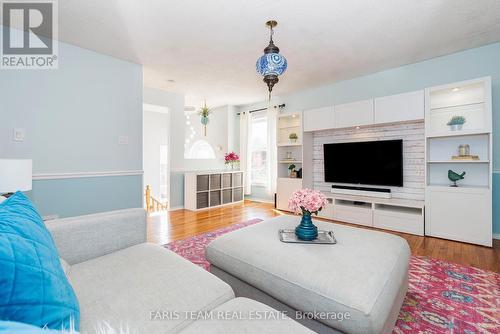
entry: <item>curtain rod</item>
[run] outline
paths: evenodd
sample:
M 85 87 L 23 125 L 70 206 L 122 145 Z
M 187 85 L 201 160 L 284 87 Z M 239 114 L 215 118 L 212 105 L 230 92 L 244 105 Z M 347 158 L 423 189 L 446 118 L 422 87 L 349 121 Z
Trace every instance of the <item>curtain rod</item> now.
M 259 108 L 261 109 L 257 109 L 246 111 L 249 113 L 251 113 L 261 111 L 267 110 L 269 108 Z M 273 106 L 276 109 L 277 108 L 281 109 L 285 107 L 285 103 Z M 240 112 L 236 114 L 238 116 L 242 113 Z

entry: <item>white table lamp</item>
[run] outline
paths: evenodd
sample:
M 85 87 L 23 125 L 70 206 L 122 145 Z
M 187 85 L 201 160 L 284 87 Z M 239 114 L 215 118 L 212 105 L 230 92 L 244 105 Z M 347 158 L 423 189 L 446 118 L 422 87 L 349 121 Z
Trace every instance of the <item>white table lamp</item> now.
M 2 193 L 6 197 L 17 191 L 28 191 L 32 189 L 32 159 L 0 159 L 0 196 Z

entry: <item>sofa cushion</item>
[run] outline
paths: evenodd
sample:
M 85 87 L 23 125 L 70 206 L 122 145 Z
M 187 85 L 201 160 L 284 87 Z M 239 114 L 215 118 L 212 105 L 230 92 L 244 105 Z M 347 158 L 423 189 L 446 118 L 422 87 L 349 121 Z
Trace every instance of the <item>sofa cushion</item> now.
M 0 204 L 0 319 L 23 322 L 41 327 L 46 326 L 52 329 L 68 328 L 71 317 L 77 329 L 79 324 L 79 315 L 78 302 L 73 290 L 66 277 L 60 262 L 58 253 L 51 236 L 42 219 L 27 197 L 19 191 Z
M 296 244 L 279 242 L 278 229 L 292 229 L 299 224 L 300 217 L 285 215 L 276 218 L 223 235 L 209 244 L 206 251 L 207 258 L 211 264 L 266 293 L 283 303 L 301 311 L 310 312 L 335 312 L 348 313 L 351 320 L 340 321 L 328 318 L 318 320 L 334 328 L 351 333 L 374 333 L 391 332 L 395 322 L 407 288 L 408 271 L 410 254 L 409 246 L 403 238 L 391 234 L 319 221 L 314 221 L 320 230 L 333 230 L 338 243 L 334 245 Z
M 211 274 L 174 253 L 158 245 L 143 243 L 91 260 L 71 266 L 70 278 L 80 302 L 81 312 L 81 332 L 93 331 L 99 323 L 106 322 L 113 328 L 128 328 L 133 333 L 175 333 L 193 321 L 182 313 L 210 310 L 233 298 L 235 294 L 228 285 Z M 177 316 L 166 316 L 170 312 L 176 312 Z
M 312 331 L 277 311 L 263 304 L 253 300 L 245 298 L 236 298 L 225 303 L 216 308 L 208 315 L 204 315 L 204 317 L 190 325 L 180 333 L 184 334 L 197 334 L 201 333 L 205 334 L 232 333 L 230 334 L 247 333 L 270 334 L 280 333 L 295 334 L 314 334 Z

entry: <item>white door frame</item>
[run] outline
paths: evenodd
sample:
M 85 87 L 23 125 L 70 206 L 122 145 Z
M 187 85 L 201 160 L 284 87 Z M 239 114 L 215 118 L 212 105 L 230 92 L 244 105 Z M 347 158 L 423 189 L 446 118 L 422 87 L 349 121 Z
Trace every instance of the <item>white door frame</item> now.
M 143 103 L 143 117 L 145 111 L 162 113 L 167 115 L 167 141 L 168 153 L 167 176 L 168 182 L 167 193 L 167 210 L 170 210 L 171 200 L 170 192 L 170 188 L 171 158 L 171 114 L 168 107 L 154 104 Z M 144 165 L 144 116 L 143 119 L 143 141 L 142 160 Z M 142 189 L 144 190 L 144 177 L 143 175 Z

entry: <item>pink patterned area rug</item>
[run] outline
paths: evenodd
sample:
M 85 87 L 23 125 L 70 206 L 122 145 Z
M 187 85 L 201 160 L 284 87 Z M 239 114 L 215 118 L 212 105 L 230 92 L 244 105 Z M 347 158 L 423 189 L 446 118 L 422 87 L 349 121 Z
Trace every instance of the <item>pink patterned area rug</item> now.
M 410 263 L 409 289 L 400 312 L 393 334 L 413 333 L 424 334 L 438 334 L 443 333 L 464 334 L 481 333 L 500 334 L 500 274 L 426 257 L 412 256 Z M 207 270 L 211 267 L 205 256 L 205 247 L 214 239 L 226 233 L 261 222 L 261 219 L 253 219 L 210 232 L 169 243 L 164 246 Z

